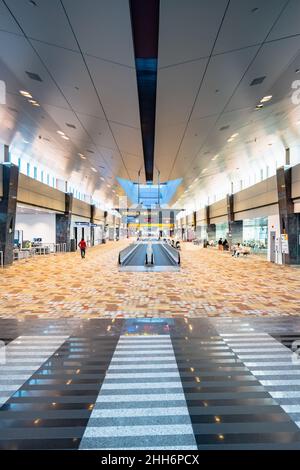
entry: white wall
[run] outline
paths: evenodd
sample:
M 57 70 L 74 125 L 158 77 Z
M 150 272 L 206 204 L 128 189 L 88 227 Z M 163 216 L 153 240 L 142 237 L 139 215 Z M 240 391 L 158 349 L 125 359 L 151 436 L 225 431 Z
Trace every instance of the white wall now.
M 16 225 L 15 230 L 23 230 L 23 239 L 32 241 L 34 237 L 35 238 L 42 238 L 42 243 L 56 243 L 56 213 L 43 213 L 41 212 L 37 214 L 25 214 L 17 213 L 16 218 Z

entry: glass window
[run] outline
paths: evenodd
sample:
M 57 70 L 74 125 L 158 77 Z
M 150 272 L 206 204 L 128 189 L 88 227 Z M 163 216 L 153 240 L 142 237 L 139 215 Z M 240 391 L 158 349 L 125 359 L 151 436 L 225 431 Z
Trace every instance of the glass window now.
M 37 179 L 37 167 L 34 167 L 34 179 Z
M 246 219 L 243 222 L 243 244 L 247 246 L 251 247 L 254 252 L 267 255 L 268 237 L 268 217 L 262 217 L 264 218 Z
M 27 163 L 27 173 L 26 171 L 27 176 L 30 176 L 30 163 Z

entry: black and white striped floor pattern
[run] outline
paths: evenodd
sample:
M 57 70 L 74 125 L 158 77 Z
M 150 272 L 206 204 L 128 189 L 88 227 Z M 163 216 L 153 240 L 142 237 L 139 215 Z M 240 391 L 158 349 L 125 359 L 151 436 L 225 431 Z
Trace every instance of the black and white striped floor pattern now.
M 96 320 L 65 324 L 40 322 L 20 325 L 0 321 L 1 338 L 4 342 L 0 351 L 0 449 L 90 449 L 145 450 L 300 449 L 300 365 L 286 337 L 300 338 L 300 325 L 293 319 L 290 323 L 284 319 L 252 321 L 241 319 L 171 319 Z

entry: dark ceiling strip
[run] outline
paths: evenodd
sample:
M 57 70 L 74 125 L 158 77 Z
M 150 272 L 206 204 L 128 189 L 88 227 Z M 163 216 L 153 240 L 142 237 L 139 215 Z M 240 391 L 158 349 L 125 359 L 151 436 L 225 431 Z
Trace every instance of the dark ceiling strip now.
M 154 161 L 155 124 L 156 104 L 157 72 L 158 44 L 159 12 L 159 0 L 148 0 L 144 2 L 140 0 L 130 0 L 130 6 L 132 30 L 134 47 L 137 82 L 143 149 L 146 180 L 153 181 Z

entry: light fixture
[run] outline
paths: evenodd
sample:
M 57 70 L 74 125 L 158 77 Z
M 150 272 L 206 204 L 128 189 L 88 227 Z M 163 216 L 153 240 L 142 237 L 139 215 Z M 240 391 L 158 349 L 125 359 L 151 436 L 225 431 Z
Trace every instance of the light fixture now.
M 204 173 L 207 171 L 207 168 L 204 168 L 201 173 L 203 174 Z
M 263 104 L 258 104 L 257 106 L 256 104 L 256 109 L 260 109 L 263 108 Z
M 103 181 L 105 181 L 105 178 L 102 176 L 99 178 Z
M 22 90 L 19 91 L 22 96 L 24 96 L 28 98 L 32 98 L 32 96 L 29 92 Z
M 219 156 L 219 154 L 216 154 L 212 159 L 212 161 L 215 161 Z
M 272 99 L 272 95 L 266 95 L 268 96 L 264 96 L 260 101 L 262 103 L 270 101 Z
M 66 134 L 65 133 L 59 130 L 58 129 L 57 133 L 62 136 Z
M 97 171 L 97 169 L 93 167 L 91 167 L 91 170 L 96 173 Z
M 232 139 L 233 137 L 233 139 L 239 135 L 238 133 L 234 133 L 231 137 Z
M 32 99 L 29 99 L 28 102 L 32 104 L 38 103 L 37 102 L 37 101 Z
M 70 140 L 68 139 L 70 138 L 65 135 L 61 135 L 61 137 L 65 140 Z
M 86 158 L 83 154 L 79 153 L 77 154 L 79 155 L 81 159 L 86 160 Z
M 233 142 L 234 138 L 230 137 L 232 138 L 227 139 L 227 142 Z
M 40 107 L 40 104 L 36 102 L 32 104 L 34 105 L 32 106 Z

